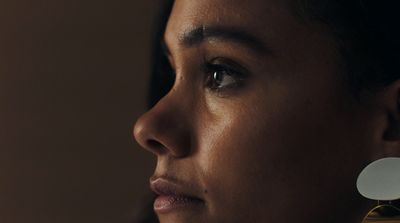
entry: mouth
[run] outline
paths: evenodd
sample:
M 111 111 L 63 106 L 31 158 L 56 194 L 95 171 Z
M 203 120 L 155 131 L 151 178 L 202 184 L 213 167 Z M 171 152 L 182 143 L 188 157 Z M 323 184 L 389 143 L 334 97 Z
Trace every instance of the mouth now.
M 161 214 L 169 213 L 176 211 L 192 210 L 203 207 L 205 203 L 204 200 L 198 197 L 193 193 L 192 188 L 188 185 L 177 183 L 176 181 L 165 178 L 156 178 L 151 180 L 150 185 L 151 189 L 158 195 L 155 200 L 153 207 L 155 212 Z

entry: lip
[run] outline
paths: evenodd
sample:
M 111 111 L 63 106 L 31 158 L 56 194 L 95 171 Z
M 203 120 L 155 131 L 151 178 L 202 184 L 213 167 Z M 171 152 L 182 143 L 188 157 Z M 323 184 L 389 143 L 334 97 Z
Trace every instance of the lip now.
M 183 183 L 171 178 L 159 177 L 161 178 L 152 178 L 150 181 L 150 188 L 158 195 L 155 200 L 153 205 L 154 211 L 160 214 L 170 213 L 176 211 L 188 211 L 193 210 L 199 208 L 204 205 L 204 200 L 199 197 L 194 190 L 192 185 L 187 184 Z

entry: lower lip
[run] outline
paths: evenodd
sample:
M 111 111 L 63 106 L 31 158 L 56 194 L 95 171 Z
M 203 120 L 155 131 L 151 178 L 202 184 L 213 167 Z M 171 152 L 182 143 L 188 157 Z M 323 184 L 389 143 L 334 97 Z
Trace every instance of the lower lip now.
M 200 207 L 204 202 L 201 200 L 193 198 L 181 196 L 171 195 L 161 195 L 156 198 L 156 199 L 154 203 L 154 211 L 158 212 L 159 213 L 167 213 L 173 211 L 187 209 L 192 209 Z

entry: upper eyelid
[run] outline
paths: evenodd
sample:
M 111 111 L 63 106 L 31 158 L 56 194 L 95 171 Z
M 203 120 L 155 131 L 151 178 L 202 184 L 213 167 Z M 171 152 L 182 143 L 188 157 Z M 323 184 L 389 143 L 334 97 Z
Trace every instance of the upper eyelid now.
M 234 68 L 229 67 L 231 66 L 227 66 L 224 64 L 212 64 L 208 63 L 204 66 L 206 70 L 206 72 L 225 71 L 229 72 L 228 73 L 233 75 L 238 74 L 242 73 L 241 72 Z
M 243 75 L 250 74 L 249 69 L 245 66 L 244 66 L 240 63 L 228 58 L 219 57 L 209 60 L 205 60 L 209 67 L 210 67 L 216 68 L 217 67 L 229 70 L 229 71 L 233 71 L 234 73 Z
M 201 57 L 203 63 L 202 67 L 208 69 L 209 65 L 211 65 L 220 66 L 228 69 L 232 71 L 234 71 L 234 73 L 238 73 L 242 74 L 249 73 L 249 69 L 245 66 L 243 66 L 233 60 L 221 57 L 217 57 L 210 60 L 205 57 Z M 168 45 L 165 40 L 164 38 L 160 43 L 160 46 L 163 54 L 166 58 L 172 70 L 175 72 L 176 70 L 173 57 Z M 209 61 L 218 61 L 219 60 L 222 62 L 217 64 L 213 64 Z

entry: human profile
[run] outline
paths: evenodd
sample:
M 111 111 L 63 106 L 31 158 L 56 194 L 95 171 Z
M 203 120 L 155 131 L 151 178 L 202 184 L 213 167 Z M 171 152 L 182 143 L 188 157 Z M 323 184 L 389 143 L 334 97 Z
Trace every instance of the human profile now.
M 362 197 L 357 191 L 355 182 L 359 173 L 369 162 L 389 156 L 400 157 L 400 101 L 399 36 L 397 32 L 399 21 L 397 1 L 319 0 L 174 0 L 166 4 L 166 13 L 156 43 L 151 108 L 139 118 L 134 128 L 134 136 L 141 146 L 156 156 L 157 162 L 150 184 L 157 197 L 154 202 L 154 210 L 160 223 L 219 223 L 254 222 L 287 223 L 291 222 L 360 223 L 373 202 Z

